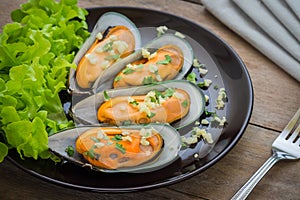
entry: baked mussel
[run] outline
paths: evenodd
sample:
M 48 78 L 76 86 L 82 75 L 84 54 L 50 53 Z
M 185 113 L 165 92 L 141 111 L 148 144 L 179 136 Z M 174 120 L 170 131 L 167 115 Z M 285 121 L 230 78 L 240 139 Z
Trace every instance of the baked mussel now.
M 185 80 L 172 80 L 154 84 L 128 88 L 106 90 L 88 97 L 80 101 L 72 107 L 71 113 L 76 123 L 79 124 L 92 125 L 101 123 L 113 125 L 139 124 L 160 123 L 168 123 L 177 128 L 183 127 L 192 123 L 200 117 L 204 110 L 205 105 L 205 101 L 203 93 L 195 84 Z
M 122 88 L 136 86 L 177 79 L 182 79 L 188 72 L 192 66 L 193 56 L 193 50 L 189 43 L 184 39 L 172 34 L 165 34 L 152 40 L 140 49 L 116 63 L 110 68 L 104 71 L 103 75 L 95 82 L 95 90 L 98 92 L 113 88 Z
M 85 42 L 75 57 L 73 62 L 77 65 L 76 70 L 72 68 L 70 72 L 69 81 L 69 88 L 72 93 L 92 93 L 94 83 L 103 72 L 112 65 L 135 51 L 135 49 L 139 49 L 141 45 L 141 36 L 139 31 L 133 22 L 125 16 L 119 13 L 113 12 L 109 12 L 102 15 L 97 22 L 89 38 Z
M 171 126 L 164 124 L 152 124 L 154 125 L 142 126 L 143 125 L 135 126 L 118 127 L 96 126 L 83 126 L 63 131 L 49 137 L 49 148 L 51 152 L 65 160 L 81 166 L 90 168 L 94 170 L 105 172 L 120 172 L 143 173 L 158 170 L 174 162 L 178 157 L 178 153 L 181 147 L 181 142 L 179 133 Z

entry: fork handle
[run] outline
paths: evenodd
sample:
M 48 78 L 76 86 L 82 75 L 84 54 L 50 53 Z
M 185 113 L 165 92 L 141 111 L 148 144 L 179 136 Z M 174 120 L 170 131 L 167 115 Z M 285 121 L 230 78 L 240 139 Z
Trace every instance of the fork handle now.
M 274 164 L 278 162 L 278 161 L 282 159 L 275 154 L 273 154 L 256 172 L 256 173 L 252 175 L 252 176 L 243 186 L 231 199 L 232 200 L 245 200 L 253 189 Z

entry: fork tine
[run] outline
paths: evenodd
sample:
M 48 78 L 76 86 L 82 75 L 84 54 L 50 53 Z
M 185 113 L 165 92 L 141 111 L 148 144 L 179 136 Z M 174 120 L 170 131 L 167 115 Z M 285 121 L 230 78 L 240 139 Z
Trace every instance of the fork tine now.
M 293 117 L 286 126 L 283 130 L 282 133 L 282 137 L 283 135 L 285 139 L 286 138 L 292 130 L 293 128 L 296 124 L 300 117 L 300 107 Z
M 299 137 L 300 127 L 300 123 L 297 128 L 296 128 L 292 134 L 289 139 L 290 140 L 294 143 L 298 141 L 299 143 Z
M 297 144 L 299 148 L 300 146 L 300 140 L 298 139 L 295 144 L 297 147 Z
M 297 144 L 299 148 L 300 146 L 300 140 L 297 140 L 295 144 L 297 147 Z

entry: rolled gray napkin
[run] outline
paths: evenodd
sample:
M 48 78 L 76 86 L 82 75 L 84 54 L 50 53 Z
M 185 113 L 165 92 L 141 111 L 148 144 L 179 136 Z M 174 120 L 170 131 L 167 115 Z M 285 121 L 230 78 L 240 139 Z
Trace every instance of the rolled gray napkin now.
M 237 4 L 238 0 L 230 1 L 232 0 L 202 0 L 202 4 L 206 7 L 206 9 L 210 12 L 222 22 L 246 40 L 252 45 L 269 58 L 275 63 L 300 82 L 300 62 L 296 58 L 300 51 L 294 52 L 298 47 L 296 46 L 300 44 L 298 42 L 291 34 L 291 33 L 281 26 L 281 29 L 285 29 L 284 33 L 289 35 L 287 36 L 280 33 L 278 35 L 272 34 L 273 38 L 264 31 L 267 30 L 271 30 L 275 33 L 279 31 L 274 28 L 279 27 L 277 23 L 281 24 L 279 21 L 275 22 L 277 19 L 270 12 L 261 1 L 259 5 L 251 2 L 258 2 L 256 1 L 247 1 L 241 0 Z M 251 10 L 259 13 L 261 18 L 267 16 L 266 18 L 274 17 L 270 20 L 273 22 L 270 28 L 270 24 L 260 19 L 259 20 L 257 16 L 253 17 L 261 24 L 258 25 L 256 21 L 249 17 L 248 13 L 244 12 L 244 10 L 248 10 L 251 8 L 244 8 L 254 6 Z M 286 37 L 290 38 L 289 42 L 292 43 L 293 48 L 285 46 L 287 48 L 283 48 L 274 38 L 280 37 L 279 36 L 284 38 L 280 38 L 279 41 L 283 42 Z M 239 4 L 242 4 L 243 1 L 242 10 Z M 269 12 L 267 13 L 261 13 L 259 12 Z M 258 7 L 265 7 L 260 9 Z M 287 49 L 291 50 L 290 53 Z M 254 10 L 253 9 L 258 9 L 260 10 Z
M 298 0 L 285 0 L 286 2 L 293 11 L 295 14 L 295 15 L 299 16 L 298 17 L 300 21 L 300 1 Z
M 235 4 L 237 4 L 239 8 L 240 8 L 267 34 L 288 52 L 293 56 L 300 62 L 300 45 L 298 42 L 290 33 L 274 16 L 262 2 L 263 1 L 257 0 L 233 0 Z M 275 2 L 278 0 L 272 0 Z
M 262 0 L 262 1 L 279 21 L 285 26 L 288 31 L 300 42 L 300 21 L 294 13 L 295 12 L 291 11 L 289 6 L 283 1 L 266 0 Z M 299 2 L 300 4 L 300 1 L 296 1 L 294 2 Z

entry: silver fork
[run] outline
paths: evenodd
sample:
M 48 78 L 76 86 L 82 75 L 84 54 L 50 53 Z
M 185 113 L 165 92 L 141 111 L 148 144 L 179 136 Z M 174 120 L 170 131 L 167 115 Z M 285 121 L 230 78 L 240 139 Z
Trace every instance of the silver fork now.
M 247 197 L 257 184 L 274 164 L 281 160 L 286 159 L 300 159 L 300 133 L 299 135 L 300 129 L 300 123 L 295 129 L 297 122 L 300 118 L 300 107 L 293 117 L 273 143 L 272 146 L 272 150 L 273 154 L 244 185 L 232 198 L 231 200 L 243 200 L 247 198 Z

